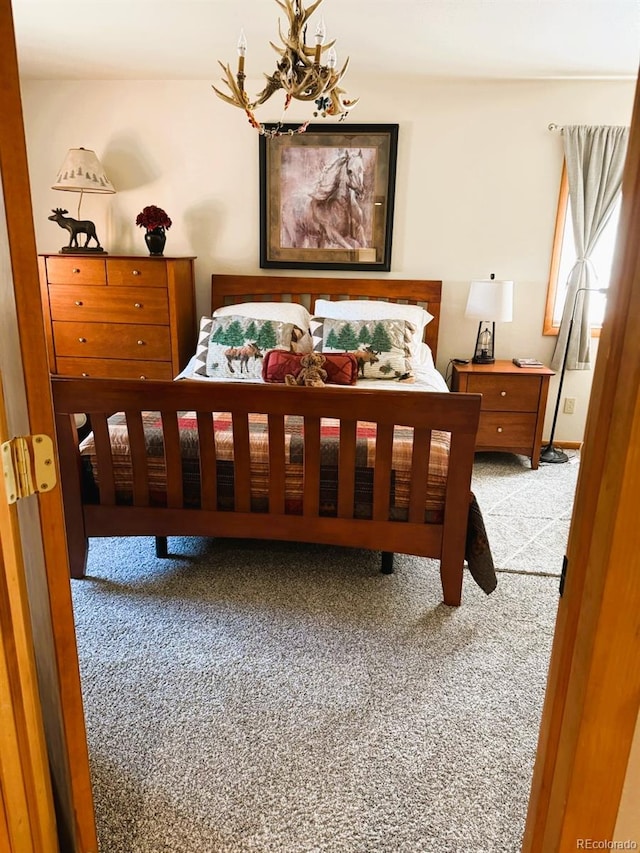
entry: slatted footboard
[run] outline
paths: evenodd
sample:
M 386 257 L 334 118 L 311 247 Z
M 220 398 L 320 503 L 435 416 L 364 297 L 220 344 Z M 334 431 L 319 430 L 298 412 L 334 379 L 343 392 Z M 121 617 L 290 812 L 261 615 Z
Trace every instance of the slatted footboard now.
M 452 606 L 460 604 L 473 457 L 480 405 L 479 395 L 331 388 L 290 388 L 286 386 L 53 378 L 52 383 L 72 577 L 84 576 L 88 537 L 132 535 L 195 535 L 317 542 L 439 558 L 444 601 Z M 86 485 L 73 415 L 77 412 L 89 413 L 94 433 L 93 488 Z M 118 411 L 125 426 L 130 481 L 123 497 L 118 472 L 122 460 L 113 447 L 108 418 Z M 448 460 L 440 474 L 440 505 L 434 507 L 434 449 L 440 431 L 450 434 Z M 256 417 L 263 426 L 262 493 L 256 486 L 255 447 L 250 441 Z M 399 488 L 397 434 L 411 435 L 404 490 Z M 327 431 L 332 435 L 334 492 L 331 500 L 326 499 Z M 364 509 L 359 493 L 364 453 L 371 476 L 369 507 Z M 297 440 L 299 494 L 292 500 L 290 460 Z M 225 413 L 232 441 L 221 442 L 212 413 Z M 155 413 L 151 443 L 157 445 L 155 458 L 149 456 L 150 431 L 142 412 Z M 159 498 L 156 483 L 158 465 L 162 470 L 164 492 Z M 223 454 L 232 444 L 232 464 Z M 288 425 L 299 423 L 296 438 Z M 364 425 L 367 437 L 364 446 L 360 435 Z M 192 413 L 186 431 L 184 413 Z

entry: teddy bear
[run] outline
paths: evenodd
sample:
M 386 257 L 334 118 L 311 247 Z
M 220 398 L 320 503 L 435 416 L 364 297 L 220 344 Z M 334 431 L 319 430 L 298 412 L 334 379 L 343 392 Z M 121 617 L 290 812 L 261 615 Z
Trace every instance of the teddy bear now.
M 285 384 L 292 386 L 294 385 L 311 386 L 315 387 L 324 386 L 328 375 L 326 370 L 322 366 L 326 360 L 325 356 L 320 353 L 314 352 L 304 354 L 300 360 L 301 368 L 297 376 L 288 373 L 285 377 Z

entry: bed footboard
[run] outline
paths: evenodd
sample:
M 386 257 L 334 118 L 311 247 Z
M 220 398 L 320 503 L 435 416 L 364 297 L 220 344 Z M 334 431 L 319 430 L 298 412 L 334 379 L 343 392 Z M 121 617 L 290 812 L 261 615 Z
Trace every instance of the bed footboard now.
M 52 383 L 72 577 L 83 577 L 89 536 L 147 535 L 151 536 L 190 535 L 305 541 L 382 550 L 384 572 L 392 568 L 393 552 L 439 558 L 444 601 L 451 605 L 460 604 L 473 458 L 481 399 L 479 395 L 336 388 L 291 388 L 286 386 L 85 379 L 54 377 Z M 125 413 L 132 476 L 130 505 L 122 505 L 118 498 L 108 419 L 115 412 Z M 432 437 L 437 430 L 451 434 L 443 491 L 443 503 L 434 522 L 427 513 Z M 154 505 L 142 412 L 156 412 L 167 488 L 161 505 Z M 87 495 L 73 417 L 76 412 L 89 413 L 92 422 L 98 485 L 97 494 Z M 233 438 L 232 503 L 220 506 L 220 451 L 213 413 L 228 413 Z M 288 504 L 286 458 L 290 451 L 287 423 L 292 416 L 302 423 L 300 462 L 302 477 L 300 507 L 293 513 Z M 251 463 L 250 416 L 263 415 L 265 437 L 266 497 L 258 509 L 255 505 Z M 182 413 L 194 413 L 199 495 L 197 506 L 185 500 L 186 476 L 182 448 Z M 403 517 L 396 517 L 393 502 L 395 480 L 394 435 L 399 428 L 412 435 Z M 356 492 L 357 471 L 363 453 L 358 437 L 361 424 L 368 426 L 367 463 L 372 473 L 370 510 L 365 518 L 358 511 Z M 336 497 L 334 511 L 328 515 L 322 499 L 327 457 L 320 438 L 330 420 L 335 454 Z

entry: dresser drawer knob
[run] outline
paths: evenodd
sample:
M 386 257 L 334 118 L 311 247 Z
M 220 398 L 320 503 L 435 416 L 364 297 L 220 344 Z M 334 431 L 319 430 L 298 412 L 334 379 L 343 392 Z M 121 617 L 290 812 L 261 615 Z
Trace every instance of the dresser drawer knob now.
M 73 271 L 74 274 L 79 274 L 81 270 L 78 268 L 74 268 Z
M 137 302 L 138 303 L 134 303 L 134 308 L 138 309 L 142 308 L 142 304 Z
M 501 427 L 497 427 L 497 431 L 498 433 L 502 433 L 503 432 L 503 428 Z
M 82 337 L 79 337 L 78 340 L 81 343 L 85 343 L 87 342 L 86 338 Z
M 78 306 L 82 306 L 83 304 L 83 302 L 79 300 L 77 300 L 76 302 L 75 300 L 75 305 Z
M 132 270 L 132 276 L 136 276 L 140 275 L 140 271 L 136 269 Z
M 143 340 L 139 340 L 138 339 L 137 344 L 141 346 L 145 344 L 145 341 Z
M 144 375 L 140 375 L 139 379 L 140 378 L 142 380 L 146 380 L 147 377 Z
M 503 390 L 503 391 L 500 392 L 500 396 L 505 397 L 507 394 L 507 392 Z
M 89 374 L 85 372 L 84 372 L 80 375 L 83 377 L 89 377 Z

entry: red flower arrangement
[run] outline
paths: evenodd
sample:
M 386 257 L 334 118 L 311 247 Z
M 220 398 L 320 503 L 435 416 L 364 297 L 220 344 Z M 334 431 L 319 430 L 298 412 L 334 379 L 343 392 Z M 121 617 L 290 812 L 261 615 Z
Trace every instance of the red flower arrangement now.
M 136 225 L 144 228 L 148 231 L 152 231 L 156 229 L 169 229 L 173 222 L 164 210 L 154 205 L 150 205 L 143 208 L 142 212 L 136 217 Z

